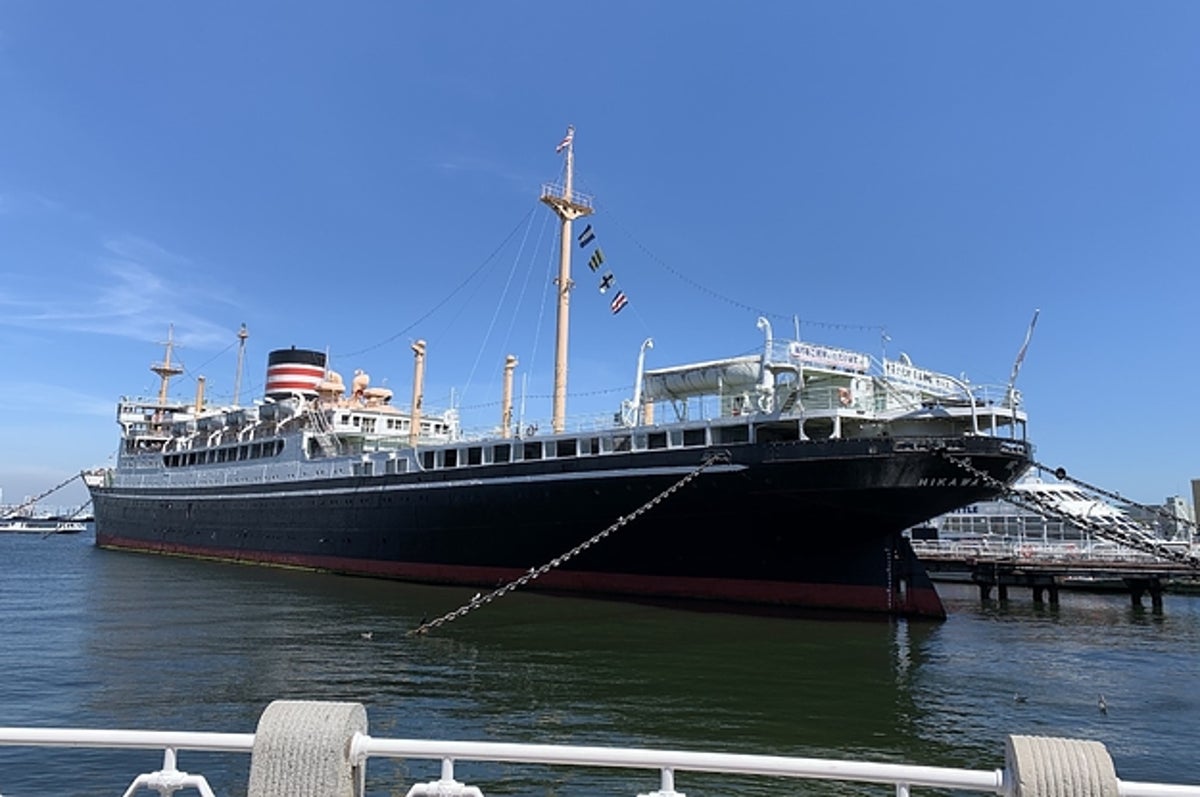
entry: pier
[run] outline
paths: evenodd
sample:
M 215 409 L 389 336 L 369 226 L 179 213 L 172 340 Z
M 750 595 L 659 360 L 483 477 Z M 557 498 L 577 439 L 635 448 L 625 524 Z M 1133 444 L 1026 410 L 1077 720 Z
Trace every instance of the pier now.
M 1127 592 L 1134 607 L 1141 607 L 1147 595 L 1154 612 L 1163 610 L 1163 593 L 1184 585 L 1191 588 L 1200 583 L 1200 572 L 1185 564 L 1161 560 L 1149 555 L 1110 545 L 995 545 L 940 541 L 913 541 L 913 547 L 933 581 L 976 583 L 982 600 L 990 600 L 994 592 L 1000 601 L 1008 601 L 1010 588 L 1029 588 L 1034 604 L 1058 605 L 1061 591 L 1112 592 Z

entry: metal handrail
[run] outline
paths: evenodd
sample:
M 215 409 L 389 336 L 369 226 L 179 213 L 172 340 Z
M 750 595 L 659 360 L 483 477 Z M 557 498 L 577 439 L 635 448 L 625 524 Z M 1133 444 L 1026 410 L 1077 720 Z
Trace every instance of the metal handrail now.
M 355 733 L 350 746 L 350 758 L 360 762 L 373 758 L 441 760 L 444 781 L 453 776 L 452 761 L 463 760 L 570 766 L 659 770 L 666 794 L 674 784 L 674 772 L 682 771 L 886 784 L 893 784 L 897 794 L 907 794 L 910 786 L 964 790 L 995 794 L 1009 794 L 1011 787 L 1005 769 L 983 770 L 849 760 L 635 748 L 379 738 Z M 161 749 L 173 770 L 175 750 L 251 753 L 255 734 L 125 730 L 0 727 L 0 746 L 24 746 L 64 748 Z M 1200 786 L 1139 782 L 1118 780 L 1119 794 L 1128 797 L 1200 797 Z

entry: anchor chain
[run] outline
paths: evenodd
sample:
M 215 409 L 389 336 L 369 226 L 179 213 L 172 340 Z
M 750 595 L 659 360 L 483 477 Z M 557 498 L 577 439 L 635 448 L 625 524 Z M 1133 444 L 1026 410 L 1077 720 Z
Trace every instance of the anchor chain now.
M 560 566 L 656 506 L 695 479 L 714 464 L 731 461 L 728 452 L 716 452 L 705 458 L 697 468 L 627 515 L 621 516 L 611 525 L 563 554 L 536 568 L 531 568 L 528 572 L 485 595 L 476 595 L 471 601 L 448 613 L 407 632 L 406 636 L 420 635 L 458 619 L 541 576 L 550 570 Z
M 946 460 L 970 473 L 988 485 L 998 490 L 1003 499 L 1048 518 L 1052 518 L 1083 529 L 1099 537 L 1152 555 L 1159 558 L 1174 561 L 1200 570 L 1200 556 L 1184 551 L 1163 546 L 1142 532 L 1132 529 L 1104 526 L 1094 523 L 1086 517 L 1081 517 L 1064 512 L 1048 500 L 1033 493 L 1023 494 L 986 472 L 974 466 L 967 460 L 953 455 L 944 449 L 939 452 Z
M 64 481 L 35 497 L 12 509 L 2 516 L 5 520 L 16 516 L 24 510 L 37 504 L 38 502 L 68 485 L 72 482 L 82 477 L 82 474 L 78 473 Z
M 1085 482 L 1075 477 L 1069 475 L 1064 467 L 1051 468 L 1038 461 L 1031 464 L 1037 469 L 1053 473 L 1058 480 L 1070 483 L 1092 492 L 1114 500 L 1126 505 L 1135 507 L 1140 510 L 1165 520 L 1178 523 L 1187 527 L 1195 534 L 1198 524 L 1186 518 L 1178 517 L 1169 514 L 1156 507 L 1141 504 L 1124 497 L 1119 494 Z

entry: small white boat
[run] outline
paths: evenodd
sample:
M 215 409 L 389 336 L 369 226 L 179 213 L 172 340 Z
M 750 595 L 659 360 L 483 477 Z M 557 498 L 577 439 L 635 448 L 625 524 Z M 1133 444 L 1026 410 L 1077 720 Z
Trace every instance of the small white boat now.
M 50 534 L 62 534 L 79 533 L 86 530 L 86 524 L 82 521 L 52 517 L 43 517 L 13 516 L 15 517 L 0 518 L 0 532 Z

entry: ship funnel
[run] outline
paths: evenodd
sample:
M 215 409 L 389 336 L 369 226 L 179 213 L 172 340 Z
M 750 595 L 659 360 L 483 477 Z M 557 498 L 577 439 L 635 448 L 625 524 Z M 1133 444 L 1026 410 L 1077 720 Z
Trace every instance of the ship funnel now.
M 318 386 L 325 377 L 326 356 L 324 352 L 292 348 L 269 352 L 266 385 L 266 397 L 277 400 L 286 399 L 297 393 L 308 399 L 316 399 L 318 395 Z

